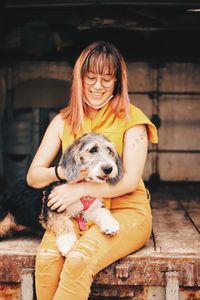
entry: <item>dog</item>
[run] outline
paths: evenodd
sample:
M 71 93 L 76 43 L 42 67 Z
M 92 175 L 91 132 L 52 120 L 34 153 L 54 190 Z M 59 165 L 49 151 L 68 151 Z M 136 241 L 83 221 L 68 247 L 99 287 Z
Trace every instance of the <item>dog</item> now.
M 120 157 L 113 144 L 104 135 L 91 132 L 77 139 L 67 148 L 62 157 L 59 164 L 63 168 L 66 181 L 55 182 L 42 189 L 34 189 L 26 185 L 15 187 L 15 191 L 6 197 L 2 197 L 0 205 L 0 237 L 4 237 L 13 231 L 20 231 L 28 227 L 37 230 L 42 228 L 46 230 L 52 230 L 56 235 L 56 242 L 59 250 L 63 256 L 67 256 L 67 254 L 77 240 L 73 218 L 77 220 L 81 230 L 84 230 L 86 223 L 91 222 L 95 223 L 103 234 L 110 236 L 116 235 L 120 231 L 119 223 L 115 220 L 110 211 L 103 206 L 103 200 L 88 196 L 83 198 L 69 206 L 66 210 L 61 213 L 51 210 L 47 205 L 49 194 L 54 187 L 61 184 L 76 182 L 80 174 L 81 168 L 85 166 L 87 173 L 87 177 L 83 180 L 87 181 L 101 183 L 106 182 L 112 185 L 117 184 L 122 176 L 122 165 Z

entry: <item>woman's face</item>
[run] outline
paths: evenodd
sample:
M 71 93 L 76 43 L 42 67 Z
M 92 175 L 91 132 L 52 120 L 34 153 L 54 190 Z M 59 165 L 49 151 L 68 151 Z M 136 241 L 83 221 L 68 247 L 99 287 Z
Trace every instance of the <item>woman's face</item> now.
M 96 109 L 98 109 L 108 102 L 107 101 L 107 100 L 112 97 L 115 85 L 116 78 L 112 75 L 108 74 L 96 74 L 92 72 L 87 72 L 83 77 L 83 90 L 84 98 L 86 98 L 85 102 L 90 106 Z

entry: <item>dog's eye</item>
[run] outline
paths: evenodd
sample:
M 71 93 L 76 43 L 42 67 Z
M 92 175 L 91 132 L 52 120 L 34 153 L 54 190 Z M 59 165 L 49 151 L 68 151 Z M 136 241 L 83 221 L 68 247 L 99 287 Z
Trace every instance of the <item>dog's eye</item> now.
M 108 152 L 109 154 L 113 154 L 113 152 L 110 147 L 107 147 Z
M 89 151 L 90 153 L 94 153 L 98 152 L 98 148 L 99 147 L 96 146 L 92 147 Z

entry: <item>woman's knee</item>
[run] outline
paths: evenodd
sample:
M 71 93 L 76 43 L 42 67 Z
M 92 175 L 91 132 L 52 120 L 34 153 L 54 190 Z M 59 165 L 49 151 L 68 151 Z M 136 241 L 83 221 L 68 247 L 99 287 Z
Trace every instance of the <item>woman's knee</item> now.
M 53 299 L 53 297 L 57 289 L 60 278 L 60 273 L 61 273 L 64 261 L 59 252 L 51 249 L 39 249 L 36 256 L 36 268 L 35 277 L 36 289 L 37 299 L 40 300 L 40 299 L 47 300 Z
M 64 259 L 58 251 L 50 249 L 39 249 L 36 256 L 36 276 L 42 277 L 42 278 L 46 277 L 50 277 L 54 276 L 55 277 L 57 273 L 61 272 L 63 266 L 64 260 Z
M 56 239 L 55 235 L 51 233 L 46 231 L 44 235 L 40 245 L 37 251 L 36 260 L 36 272 L 43 274 L 43 273 L 46 274 L 53 269 L 58 269 L 62 268 L 64 262 L 64 258 L 59 251 L 56 244 Z
M 67 276 L 74 280 L 79 279 L 83 276 L 84 277 L 88 277 L 88 280 L 93 274 L 93 267 L 95 264 L 95 258 L 96 252 L 98 249 L 98 245 L 97 241 L 87 238 L 83 238 L 74 248 L 69 252 L 67 257 L 65 263 L 62 274 L 64 275 L 62 276 Z

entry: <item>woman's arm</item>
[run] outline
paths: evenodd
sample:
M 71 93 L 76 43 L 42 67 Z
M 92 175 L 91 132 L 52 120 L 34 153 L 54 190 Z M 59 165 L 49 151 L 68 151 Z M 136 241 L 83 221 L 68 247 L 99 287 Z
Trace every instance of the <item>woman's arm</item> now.
M 103 197 L 101 198 L 111 197 L 109 198 L 120 196 L 133 191 L 137 188 L 142 175 L 146 160 L 148 148 L 148 140 L 147 133 L 145 125 L 138 125 L 131 128 L 125 133 L 124 140 L 123 155 L 122 159 L 123 171 L 123 176 L 119 183 L 115 185 L 111 185 L 107 183 L 99 184 L 95 183 L 91 184 L 89 182 L 85 182 L 81 183 L 84 191 L 87 191 L 86 194 L 95 197 Z
M 28 185 L 37 188 L 41 188 L 53 182 L 58 180 L 56 176 L 54 167 L 49 167 L 55 158 L 58 153 L 61 146 L 61 137 L 63 129 L 64 123 L 59 113 L 51 122 L 48 127 L 32 162 L 27 174 L 27 181 Z M 59 175 L 64 179 L 62 172 L 59 168 Z
M 72 184 L 65 184 L 59 187 L 55 187 L 49 197 L 48 205 L 51 206 L 51 209 L 58 209 L 59 212 L 63 211 L 68 205 L 76 201 L 80 197 L 88 195 L 98 198 L 116 197 L 133 191 L 136 189 L 141 178 L 143 171 L 147 155 L 148 147 L 148 140 L 146 128 L 146 125 L 138 125 L 129 129 L 125 134 L 124 138 L 123 157 L 122 161 L 123 165 L 123 176 L 119 183 L 115 185 L 111 185 L 107 183 L 101 183 L 103 184 L 87 182 L 82 182 L 71 185 Z

